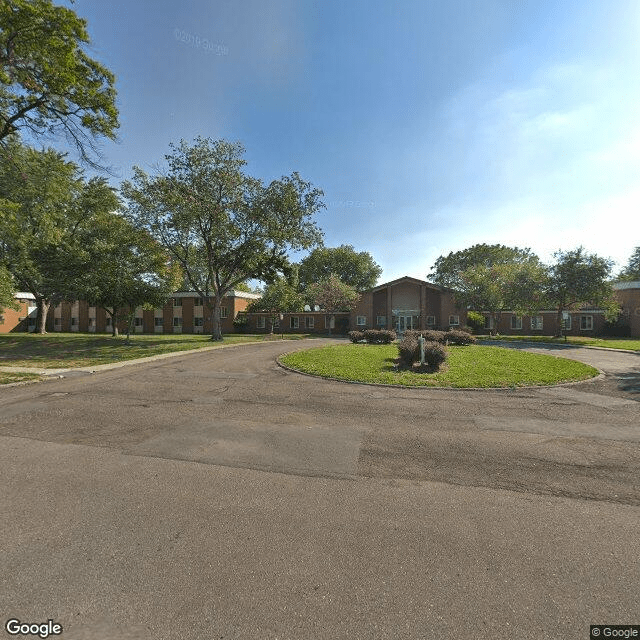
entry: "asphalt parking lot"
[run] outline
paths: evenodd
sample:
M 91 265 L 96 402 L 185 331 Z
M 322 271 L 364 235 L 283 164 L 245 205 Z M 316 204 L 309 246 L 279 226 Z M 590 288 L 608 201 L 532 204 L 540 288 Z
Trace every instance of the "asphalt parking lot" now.
M 91 374 L 79 371 L 56 381 L 0 390 L 2 541 L 0 605 L 7 620 L 60 622 L 64 638 L 588 638 L 590 623 L 639 624 L 640 388 L 640 355 L 583 349 L 563 350 L 561 354 L 593 363 L 606 373 L 598 380 L 557 388 L 480 391 L 387 388 L 331 382 L 285 371 L 274 362 L 278 354 L 310 344 L 274 342 L 185 355 Z

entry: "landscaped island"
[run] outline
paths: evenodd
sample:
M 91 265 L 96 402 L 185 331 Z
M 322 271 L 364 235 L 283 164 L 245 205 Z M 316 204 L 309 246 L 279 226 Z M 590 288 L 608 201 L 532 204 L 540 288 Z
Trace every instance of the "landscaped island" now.
M 346 381 L 411 386 L 432 387 L 485 388 L 548 385 L 585 380 L 598 375 L 599 371 L 595 368 L 573 360 L 547 355 L 534 354 L 506 348 L 474 345 L 447 347 L 448 356 L 447 365 L 434 374 L 395 370 L 399 351 L 396 345 L 345 344 L 328 346 L 290 353 L 278 359 L 283 365 L 305 373 Z

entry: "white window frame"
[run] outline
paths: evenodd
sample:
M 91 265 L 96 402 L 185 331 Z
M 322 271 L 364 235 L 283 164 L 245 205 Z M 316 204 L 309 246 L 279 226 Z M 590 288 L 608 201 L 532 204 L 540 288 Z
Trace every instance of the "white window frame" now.
M 76 326 L 79 324 L 78 319 L 78 317 L 71 317 L 71 326 Z
M 425 322 L 426 326 L 434 326 L 436 325 L 436 321 L 435 316 L 431 315 L 429 315 L 425 317 Z
M 386 327 L 386 316 L 382 315 L 384 316 L 377 316 L 376 319 L 376 325 L 378 326 L 382 326 Z
M 593 316 L 591 315 L 581 315 L 580 320 L 580 330 L 587 331 L 592 331 L 593 329 Z M 588 324 L 584 321 L 588 321 L 589 326 L 585 326 L 583 325 Z
M 173 306 L 176 307 L 182 307 L 182 298 L 173 298 Z
M 55 317 L 57 318 L 54 318 L 54 326 L 57 327 L 61 326 L 62 322 L 60 321 L 63 320 L 59 317 Z
M 194 316 L 194 326 L 197 327 L 202 327 L 204 324 L 204 317 L 200 316 Z
M 290 319 L 290 328 L 293 329 L 299 329 L 299 317 L 295 316 L 291 316 Z
M 458 315 L 450 315 L 449 318 L 449 326 L 459 326 L 460 324 L 460 316 Z
M 225 306 L 221 306 L 220 309 L 220 315 L 221 319 L 226 319 L 228 316 L 228 308 Z
M 156 327 L 160 326 L 164 326 L 164 317 L 154 317 L 154 326 Z
M 266 325 L 266 318 L 263 316 L 258 316 L 256 319 L 256 328 L 259 329 L 265 329 Z
M 543 316 L 539 315 L 537 316 L 532 316 L 531 319 L 531 330 L 543 330 L 544 325 Z
M 313 329 L 314 327 L 315 322 L 315 318 L 311 316 L 307 316 L 306 318 L 305 316 L 305 327 L 308 329 Z
M 182 327 L 183 325 L 183 320 L 181 316 L 174 316 L 173 319 L 172 326 L 177 327 Z
M 522 317 L 516 315 L 512 315 L 511 318 L 511 329 L 514 330 L 522 330 Z
M 493 316 L 484 316 L 484 329 L 492 330 L 494 327 L 494 320 Z
M 564 317 L 561 322 L 562 322 L 562 326 L 563 330 L 568 331 L 572 330 L 572 316 L 570 313 L 565 321 Z
M 110 315 L 106 315 L 105 325 L 107 326 L 111 326 L 112 324 L 112 316 Z
M 366 326 L 366 316 L 357 316 L 356 321 L 356 325 L 359 326 Z
M 194 297 L 194 307 L 202 307 L 204 302 L 203 298 L 196 297 L 195 299 Z
M 138 327 L 143 326 L 143 318 L 139 317 L 135 317 L 134 320 L 134 326 Z M 93 319 L 90 319 L 90 326 L 91 324 L 91 320 Z

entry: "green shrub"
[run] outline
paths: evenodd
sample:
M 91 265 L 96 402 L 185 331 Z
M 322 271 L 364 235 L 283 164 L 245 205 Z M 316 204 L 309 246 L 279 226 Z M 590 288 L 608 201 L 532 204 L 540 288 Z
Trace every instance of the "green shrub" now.
M 470 326 L 472 330 L 476 332 L 480 332 L 484 330 L 485 322 L 485 317 L 483 314 L 476 311 L 467 311 L 467 322 Z
M 459 345 L 467 345 L 476 343 L 477 339 L 469 333 L 461 330 L 450 330 L 444 333 L 444 338 L 448 344 Z
M 445 332 L 437 330 L 429 329 L 421 330 L 413 329 L 411 330 L 407 330 L 404 335 L 411 335 L 417 338 L 421 335 L 428 341 L 437 342 L 444 344 L 446 340 L 445 339 Z
M 414 362 L 419 359 L 420 355 L 419 345 L 417 337 L 413 333 L 405 332 L 403 339 L 398 344 L 398 348 L 400 365 L 405 368 L 411 368 Z
M 400 365 L 404 368 L 412 368 L 413 364 L 420 361 L 420 344 L 417 336 L 411 333 L 408 336 L 406 332 L 403 339 L 398 345 Z M 440 365 L 447 360 L 447 354 L 443 345 L 433 341 L 426 341 L 424 346 L 425 358 L 425 362 L 431 371 L 437 370 Z
M 365 341 L 370 344 L 389 344 L 396 339 L 396 335 L 395 331 L 391 330 L 384 330 L 368 329 L 363 332 Z
M 424 346 L 425 360 L 426 364 L 435 369 L 437 369 L 441 364 L 445 362 L 447 358 L 447 354 L 443 345 L 435 342 L 426 342 Z M 420 353 L 418 348 L 418 360 L 420 357 Z
M 352 343 L 357 343 L 365 340 L 365 337 L 364 332 L 355 330 L 353 330 L 348 332 L 348 336 Z

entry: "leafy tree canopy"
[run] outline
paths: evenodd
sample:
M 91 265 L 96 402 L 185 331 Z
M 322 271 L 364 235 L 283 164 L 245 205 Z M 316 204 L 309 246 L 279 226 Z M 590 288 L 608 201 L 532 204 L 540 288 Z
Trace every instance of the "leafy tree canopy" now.
M 19 307 L 14 297 L 15 292 L 11 275 L 7 269 L 0 264 L 0 314 L 4 309 L 9 308 L 17 310 Z
M 626 266 L 620 274 L 618 279 L 629 281 L 640 280 L 640 245 L 634 249 L 634 250 Z
M 478 244 L 460 251 L 450 253 L 446 256 L 440 256 L 432 267 L 433 271 L 427 276 L 429 280 L 441 286 L 457 290 L 463 288 L 461 274 L 477 267 L 484 267 L 488 269 L 499 265 L 512 264 L 539 263 L 539 259 L 529 248 L 521 249 L 517 247 L 509 247 L 502 245 Z
M 568 251 L 559 251 L 554 254 L 556 262 L 551 266 L 546 294 L 549 304 L 557 310 L 560 321 L 563 311 L 577 310 L 586 304 L 604 308 L 609 318 L 615 318 L 619 309 L 609 280 L 613 264 L 611 260 L 587 253 L 583 247 Z
M 330 313 L 341 311 L 351 311 L 356 305 L 360 297 L 359 293 L 351 286 L 341 281 L 339 277 L 335 274 L 330 274 L 330 276 L 323 281 L 310 285 L 308 289 L 308 297 L 315 305 L 319 305 L 322 310 Z
M 352 245 L 342 245 L 335 248 L 320 247 L 315 249 L 305 258 L 300 262 L 299 277 L 301 289 L 305 289 L 310 285 L 326 280 L 331 274 L 335 274 L 344 283 L 361 292 L 374 287 L 383 270 L 368 252 L 357 252 Z
M 104 308 L 112 317 L 112 330 L 116 336 L 118 324 L 123 317 L 127 318 L 128 335 L 131 330 L 136 308 L 141 306 L 147 308 L 162 307 L 171 294 L 178 286 L 182 275 L 178 266 L 171 263 L 167 250 L 145 231 L 134 227 L 130 222 L 115 212 L 106 212 L 96 217 L 91 226 L 81 236 L 83 260 L 87 267 L 79 279 L 78 296 L 94 305 Z
M 271 326 L 271 332 L 273 333 L 275 322 L 280 313 L 303 311 L 304 303 L 302 294 L 298 291 L 297 272 L 294 270 L 292 275 L 288 277 L 284 276 L 279 276 L 271 283 L 266 286 L 262 292 L 260 299 L 252 302 L 247 309 L 250 312 L 266 312 L 270 314 Z
M 308 249 L 320 243 L 322 236 L 312 217 L 324 205 L 320 199 L 323 194 L 295 173 L 265 185 L 258 179 L 245 174 L 244 148 L 241 144 L 198 137 L 192 145 L 184 141 L 177 145 L 171 145 L 171 153 L 167 155 L 168 171 L 151 176 L 136 166 L 133 181 L 123 183 L 122 192 L 129 201 L 129 215 L 138 227 L 145 229 L 163 245 L 182 268 L 191 288 L 204 298 L 211 298 L 212 339 L 221 341 L 220 306 L 222 297 L 239 284 L 253 278 L 271 282 L 288 266 L 287 251 Z
M 81 249 L 79 238 L 82 230 L 90 227 L 97 214 L 116 209 L 120 203 L 112 188 L 103 179 L 97 178 L 85 181 L 77 165 L 65 160 L 65 156 L 51 149 L 38 151 L 12 141 L 1 153 L 3 157 L 0 163 L 0 261 L 9 271 L 17 288 L 34 294 L 38 308 L 39 332 L 44 333 L 48 308 L 65 298 L 74 297 L 78 278 L 86 267 L 81 261 Z
M 99 157 L 97 142 L 102 138 L 114 139 L 119 124 L 113 73 L 86 54 L 83 48 L 89 44 L 86 21 L 80 18 L 71 9 L 53 5 L 50 0 L 3 0 L 0 4 L 0 141 L 21 131 L 27 132 L 36 139 L 61 133 L 77 148 L 83 161 L 94 167 L 99 167 L 94 158 Z

